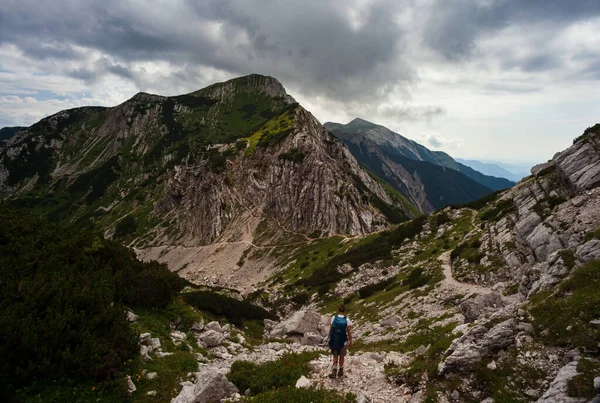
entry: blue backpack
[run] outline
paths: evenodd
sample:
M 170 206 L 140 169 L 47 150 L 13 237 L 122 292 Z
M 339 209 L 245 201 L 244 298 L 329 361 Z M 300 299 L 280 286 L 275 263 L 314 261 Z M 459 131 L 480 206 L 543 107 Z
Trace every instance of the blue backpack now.
M 347 334 L 347 323 L 346 316 L 340 317 L 336 315 L 333 321 L 331 331 L 329 343 L 329 347 L 332 349 L 339 349 L 343 348 L 348 339 Z

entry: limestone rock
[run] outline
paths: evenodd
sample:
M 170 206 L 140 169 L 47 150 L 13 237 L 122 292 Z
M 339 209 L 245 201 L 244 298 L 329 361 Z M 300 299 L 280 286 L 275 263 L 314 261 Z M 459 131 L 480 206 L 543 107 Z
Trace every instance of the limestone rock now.
M 130 376 L 128 374 L 126 377 L 127 385 L 127 389 L 130 394 L 136 391 L 137 389 Z
M 304 376 L 301 376 L 297 381 L 295 385 L 296 388 L 308 388 L 312 386 L 312 382 Z
M 187 336 L 186 334 L 180 331 L 172 331 L 170 334 L 171 338 L 174 343 L 174 344 L 179 345 L 181 342 L 186 340 Z
M 396 315 L 392 315 L 381 320 L 380 323 L 381 326 L 390 327 L 395 327 L 398 323 L 402 322 L 400 317 Z
M 600 260 L 600 240 L 596 239 L 593 239 L 578 247 L 574 257 L 583 264 L 586 264 L 592 261 Z
M 532 175 L 536 176 L 542 171 L 555 165 L 556 164 L 552 161 L 546 161 L 548 162 L 538 164 L 532 167 L 531 170 Z
M 152 350 L 147 346 L 145 345 L 141 345 L 140 348 L 140 354 L 143 360 L 147 362 L 152 360 L 153 359 L 149 356 L 149 352 Z
M 302 340 L 302 344 L 307 345 L 314 346 L 319 345 L 323 342 L 323 337 L 319 334 L 310 332 L 303 334 Z
M 299 335 L 301 336 L 307 333 L 315 333 L 319 332 L 319 325 L 321 320 L 321 316 L 318 312 L 306 310 L 302 310 L 296 312 L 290 317 L 281 322 L 274 327 L 271 332 L 272 337 L 278 337 L 275 335 Z
M 575 398 L 567 396 L 567 387 L 568 381 L 577 375 L 577 367 L 578 361 L 572 361 L 560 369 L 554 380 L 551 383 L 549 388 L 537 402 L 540 403 L 573 403 L 584 402 L 587 400 L 583 398 Z
M 204 321 L 202 318 L 200 322 L 194 322 L 191 328 L 192 331 L 195 332 L 201 332 L 204 328 L 205 326 Z
M 479 318 L 483 313 L 496 310 L 506 305 L 499 293 L 494 292 L 482 295 L 479 295 L 460 304 L 460 308 L 461 312 L 465 318 L 465 322 L 472 322 Z
M 158 376 L 157 372 L 150 372 L 145 375 L 146 379 L 151 380 L 152 380 L 158 377 Z
M 137 322 L 137 321 L 139 318 L 139 316 L 130 311 L 128 311 L 126 312 L 127 316 L 127 319 L 128 321 L 134 323 L 132 322 Z
M 202 334 L 198 337 L 201 342 L 208 347 L 216 347 L 220 345 L 223 341 L 225 338 L 223 334 L 214 330 L 208 330 Z
M 209 369 L 197 373 L 195 383 L 185 382 L 180 394 L 172 400 L 171 403 L 205 403 L 217 401 L 231 396 L 239 391 L 222 373 Z
M 210 330 L 218 332 L 222 332 L 222 329 L 218 321 L 213 321 L 208 323 L 205 326 L 205 330 L 210 331 Z

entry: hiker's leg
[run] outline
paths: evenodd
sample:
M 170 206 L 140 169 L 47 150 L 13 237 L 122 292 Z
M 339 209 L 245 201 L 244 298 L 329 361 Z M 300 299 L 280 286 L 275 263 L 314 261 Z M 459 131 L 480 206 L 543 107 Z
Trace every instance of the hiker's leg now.
M 333 355 L 333 361 L 332 370 L 329 376 L 330 378 L 334 378 L 337 376 L 338 360 L 339 355 L 338 352 L 334 351 L 332 351 Z
M 337 376 L 339 377 L 343 377 L 344 375 L 344 362 L 346 353 L 346 349 L 345 348 L 340 352 L 339 359 L 339 363 Z

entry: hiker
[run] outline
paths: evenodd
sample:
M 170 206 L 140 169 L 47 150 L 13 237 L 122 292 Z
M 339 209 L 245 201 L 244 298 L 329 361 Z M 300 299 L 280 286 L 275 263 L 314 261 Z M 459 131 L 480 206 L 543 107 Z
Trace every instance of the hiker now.
M 351 320 L 345 315 L 346 308 L 343 304 L 339 307 L 337 315 L 332 316 L 329 337 L 329 346 L 333 355 L 333 365 L 331 374 L 328 376 L 331 378 L 342 377 L 344 373 L 343 367 L 344 365 L 344 358 L 348 349 L 352 346 Z

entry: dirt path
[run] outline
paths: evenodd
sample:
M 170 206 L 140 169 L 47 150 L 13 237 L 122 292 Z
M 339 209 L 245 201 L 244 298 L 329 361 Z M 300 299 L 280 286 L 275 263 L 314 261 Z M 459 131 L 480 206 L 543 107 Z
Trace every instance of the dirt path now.
M 450 257 L 451 251 L 447 251 L 440 255 L 439 259 L 442 263 L 443 271 L 445 279 L 442 282 L 442 287 L 445 287 L 451 289 L 457 293 L 472 294 L 476 293 L 481 294 L 486 294 L 492 292 L 492 289 L 482 286 L 474 284 L 464 283 L 457 281 L 452 275 L 451 259 Z

